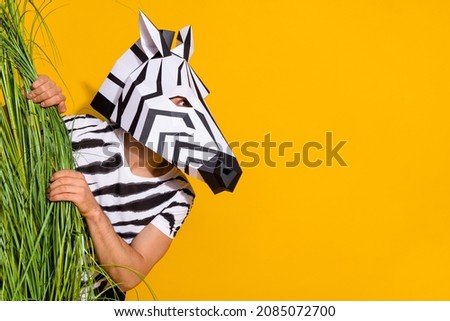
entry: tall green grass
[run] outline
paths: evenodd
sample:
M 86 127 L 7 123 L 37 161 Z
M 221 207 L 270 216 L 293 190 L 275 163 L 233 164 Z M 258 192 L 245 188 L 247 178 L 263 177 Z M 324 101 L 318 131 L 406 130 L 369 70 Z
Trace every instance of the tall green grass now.
M 60 116 L 55 108 L 42 108 L 24 97 L 23 90 L 28 91 L 37 74 L 33 62 L 33 50 L 40 47 L 34 41 L 37 31 L 46 29 L 43 12 L 49 2 L 43 0 L 38 7 L 37 1 L 2 0 L 0 4 L 0 42 L 1 46 L 0 57 L 1 97 L 0 102 L 6 107 L 0 108 L 0 177 L 1 185 L 0 230 L 0 287 L 2 300 L 79 300 L 83 285 L 81 279 L 87 280 L 84 299 L 95 299 L 91 285 L 93 272 L 99 270 L 94 261 L 93 248 L 82 219 L 76 207 L 71 202 L 49 202 L 46 197 L 50 176 L 57 170 L 74 168 L 70 139 Z

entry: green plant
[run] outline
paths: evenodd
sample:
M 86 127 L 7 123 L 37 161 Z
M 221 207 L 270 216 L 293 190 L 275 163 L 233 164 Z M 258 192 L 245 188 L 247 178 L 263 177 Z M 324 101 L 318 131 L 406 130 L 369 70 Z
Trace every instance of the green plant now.
M 62 169 L 74 168 L 70 139 L 56 108 L 42 108 L 24 97 L 23 91 L 28 90 L 37 76 L 33 61 L 33 50 L 37 48 L 48 58 L 34 40 L 38 30 L 44 29 L 51 38 L 42 13 L 48 4 L 45 0 L 39 7 L 35 1 L 4 0 L 0 4 L 0 67 L 1 89 L 0 101 L 4 106 L 0 111 L 0 178 L 2 182 L 0 216 L 0 264 L 1 300 L 79 300 L 83 290 L 85 300 L 95 299 L 92 287 L 92 274 L 103 271 L 95 264 L 93 249 L 82 219 L 76 207 L 70 202 L 49 202 L 46 197 L 49 179 L 53 172 Z M 31 24 L 25 21 L 30 16 Z

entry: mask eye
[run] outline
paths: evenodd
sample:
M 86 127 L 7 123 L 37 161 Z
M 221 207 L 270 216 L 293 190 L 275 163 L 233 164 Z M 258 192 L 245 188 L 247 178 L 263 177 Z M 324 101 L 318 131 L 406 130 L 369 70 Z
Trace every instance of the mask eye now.
M 176 96 L 169 99 L 178 107 L 192 107 L 192 106 L 186 98 L 181 96 Z

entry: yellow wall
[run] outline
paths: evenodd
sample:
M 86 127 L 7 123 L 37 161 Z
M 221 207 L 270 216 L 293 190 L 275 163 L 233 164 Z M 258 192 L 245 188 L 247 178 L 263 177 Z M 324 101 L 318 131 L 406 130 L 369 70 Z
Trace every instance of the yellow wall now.
M 228 141 L 237 143 L 256 142 L 259 147 L 249 147 L 247 152 L 257 153 L 261 161 L 256 166 L 244 167 L 244 174 L 234 193 L 213 195 L 204 183 L 191 179 L 197 194 L 195 206 L 168 253 L 147 277 L 159 300 L 450 300 L 449 126 L 450 50 L 450 2 L 443 0 L 241 1 L 130 1 L 54 0 L 48 8 L 55 9 L 47 19 L 59 49 L 60 59 L 56 63 L 71 95 L 68 101 L 70 112 L 83 112 L 115 61 L 138 37 L 138 8 L 142 9 L 159 28 L 177 29 L 191 23 L 194 31 L 195 51 L 191 64 L 212 92 L 206 100 Z M 347 140 L 339 153 L 348 166 L 341 166 L 334 160 L 332 166 L 309 167 L 302 163 L 295 167 L 286 167 L 307 142 L 325 143 L 327 131 L 332 133 L 334 145 Z M 274 143 L 292 142 L 293 147 L 285 150 L 284 156 L 274 148 L 268 154 L 261 144 L 269 134 Z M 149 292 L 143 285 L 129 294 L 128 299 L 151 299 Z M 234 152 L 242 162 L 251 162 L 251 155 L 236 147 Z M 324 158 L 324 150 L 311 149 L 309 160 Z M 39 71 L 55 76 L 48 66 Z M 268 156 L 277 166 L 271 168 L 266 160 Z

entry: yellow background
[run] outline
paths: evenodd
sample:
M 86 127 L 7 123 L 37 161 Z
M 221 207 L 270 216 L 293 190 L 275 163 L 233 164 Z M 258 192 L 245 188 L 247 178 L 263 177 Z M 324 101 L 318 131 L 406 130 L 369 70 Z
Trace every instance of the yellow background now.
M 160 300 L 450 300 L 449 132 L 450 44 L 450 2 L 442 0 L 417 1 L 413 0 L 223 1 L 131 1 L 53 0 L 47 20 L 61 57 L 55 61 L 64 81 L 70 112 L 84 112 L 115 61 L 138 37 L 138 9 L 142 9 L 159 28 L 176 30 L 188 24 L 193 25 L 195 49 L 191 64 L 211 92 L 207 101 L 228 142 L 258 142 L 259 147 L 248 149 L 260 157 L 258 166 L 244 167 L 244 173 L 234 193 L 213 194 L 204 183 L 191 179 L 197 194 L 194 208 L 166 255 L 146 278 Z M 309 168 L 302 164 L 290 169 L 285 165 L 306 142 L 315 141 L 325 144 L 325 132 L 333 132 L 333 142 L 348 141 L 339 153 L 349 165 Z M 282 155 L 274 148 L 267 156 L 260 144 L 268 133 L 276 144 L 292 142 L 294 147 Z M 128 294 L 128 299 L 152 299 L 149 291 L 142 285 Z M 236 147 L 235 154 L 242 162 L 252 160 Z M 310 159 L 324 158 L 323 150 L 311 152 Z M 49 66 L 38 70 L 58 79 Z M 273 168 L 262 161 L 268 156 L 277 163 Z

